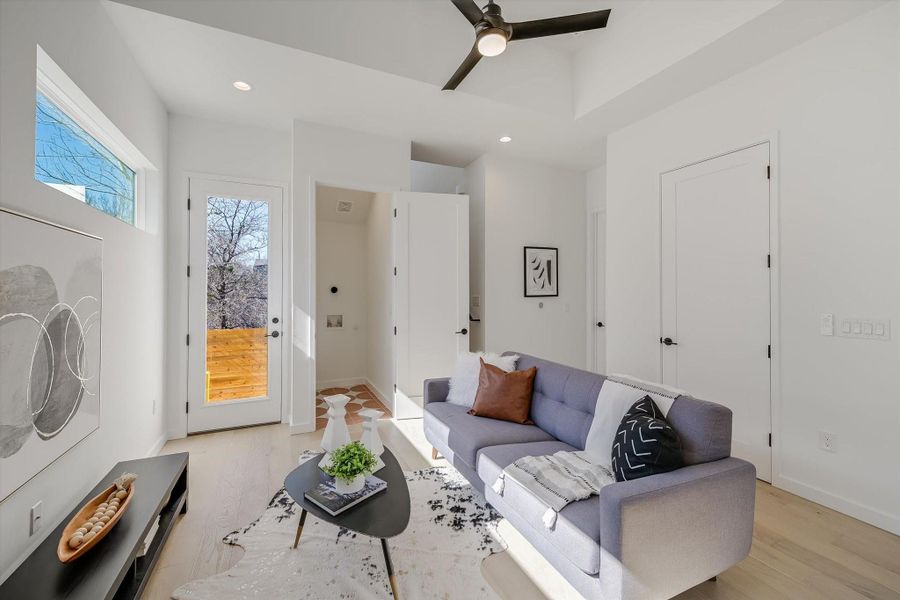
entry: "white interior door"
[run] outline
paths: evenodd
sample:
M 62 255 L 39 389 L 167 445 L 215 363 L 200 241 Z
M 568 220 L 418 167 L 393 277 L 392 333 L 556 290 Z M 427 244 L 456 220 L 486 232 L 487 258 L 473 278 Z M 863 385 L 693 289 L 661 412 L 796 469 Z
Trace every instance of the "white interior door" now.
M 188 377 L 188 433 L 281 421 L 282 286 L 282 229 L 283 191 L 280 187 L 190 178 L 190 217 Z
M 662 318 L 661 345 L 663 382 L 683 389 L 697 397 L 722 404 L 733 410 L 733 454 L 755 463 L 759 479 L 771 481 L 770 328 L 770 271 L 768 267 L 770 247 L 769 143 L 764 143 L 664 174 L 661 181 L 662 195 Z
M 469 242 L 468 195 L 401 192 L 395 195 L 396 220 L 395 251 L 397 271 L 394 300 L 397 343 L 395 418 L 416 418 L 422 416 L 423 383 L 425 379 L 448 376 L 453 370 L 458 354 L 469 349 L 468 291 L 469 287 Z

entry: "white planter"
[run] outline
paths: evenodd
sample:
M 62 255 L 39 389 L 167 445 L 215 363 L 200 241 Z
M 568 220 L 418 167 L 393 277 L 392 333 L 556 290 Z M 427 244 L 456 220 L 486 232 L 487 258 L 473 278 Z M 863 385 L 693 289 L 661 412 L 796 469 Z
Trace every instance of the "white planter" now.
M 365 475 L 358 475 L 349 483 L 339 478 L 335 478 L 335 490 L 341 494 L 350 494 L 358 492 L 362 490 L 365 484 Z

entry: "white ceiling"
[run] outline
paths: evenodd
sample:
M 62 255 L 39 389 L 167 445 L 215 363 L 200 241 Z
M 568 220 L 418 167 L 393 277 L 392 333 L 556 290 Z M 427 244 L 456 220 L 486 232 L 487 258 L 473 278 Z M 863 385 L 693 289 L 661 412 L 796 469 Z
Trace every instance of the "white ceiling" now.
M 366 223 L 375 193 L 321 185 L 316 185 L 316 220 L 343 223 Z M 352 208 L 350 212 L 337 212 L 337 206 L 339 201 L 348 201 L 352 203 Z
M 502 0 L 505 19 L 522 20 L 608 8 L 613 9 L 607 29 L 549 39 L 515 42 L 502 56 L 483 60 L 454 93 L 439 90 L 472 45 L 472 28 L 448 0 L 216 0 L 118 0 L 104 3 L 152 84 L 172 112 L 288 130 L 294 118 L 411 140 L 415 159 L 461 166 L 490 150 L 583 170 L 604 162 L 606 134 L 747 68 L 879 4 L 880 0 L 577 0 Z M 237 78 L 254 84 L 253 92 L 239 93 L 230 86 Z M 510 135 L 514 142 L 500 146 L 496 140 L 502 135 Z

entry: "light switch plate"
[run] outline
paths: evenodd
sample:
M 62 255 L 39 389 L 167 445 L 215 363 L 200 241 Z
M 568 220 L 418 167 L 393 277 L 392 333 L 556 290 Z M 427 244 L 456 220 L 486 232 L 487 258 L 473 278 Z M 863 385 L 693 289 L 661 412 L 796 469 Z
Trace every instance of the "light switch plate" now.
M 868 318 L 841 318 L 838 335 L 842 337 L 888 341 L 891 339 L 891 323 L 890 319 Z
M 820 320 L 820 329 L 821 335 L 826 336 L 834 336 L 834 315 L 831 313 L 822 313 Z

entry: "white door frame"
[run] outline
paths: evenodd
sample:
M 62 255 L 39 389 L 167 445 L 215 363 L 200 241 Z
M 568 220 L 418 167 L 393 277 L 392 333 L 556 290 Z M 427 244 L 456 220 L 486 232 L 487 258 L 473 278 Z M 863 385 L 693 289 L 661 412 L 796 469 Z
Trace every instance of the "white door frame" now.
M 771 258 L 769 275 L 770 287 L 770 331 L 771 349 L 770 372 L 770 411 L 772 443 L 771 447 L 772 485 L 783 489 L 784 479 L 782 475 L 781 439 L 780 336 L 780 202 L 779 194 L 780 174 L 779 151 L 779 134 L 777 130 L 768 134 L 753 138 L 741 145 L 717 147 L 705 157 L 661 171 L 658 180 L 658 189 L 659 197 L 658 214 L 662 216 L 663 196 L 662 178 L 665 174 L 756 146 L 765 143 L 769 144 L 770 179 L 769 188 L 769 253 Z M 658 262 L 659 289 L 662 290 L 662 245 L 660 242 Z M 663 308 L 660 296 L 659 335 L 662 336 L 662 316 Z M 663 348 L 659 349 L 659 373 L 662 373 Z M 663 224 L 660 217 L 659 224 L 658 240 L 662 240 Z
M 285 335 L 293 330 L 292 289 L 292 256 L 291 249 L 293 245 L 291 188 L 289 184 L 283 181 L 238 177 L 194 171 L 185 171 L 188 196 L 190 192 L 190 179 L 197 179 L 274 187 L 282 189 L 282 316 L 282 331 Z M 293 352 L 293 345 L 285 341 L 282 345 L 282 362 L 281 385 L 282 390 L 281 413 L 281 423 L 289 423 L 293 381 L 291 369 Z M 189 353 L 185 352 L 184 374 L 185 399 L 189 398 Z M 185 230 L 187 242 L 185 250 L 185 264 L 190 264 L 190 219 L 189 214 L 185 226 Z M 185 281 L 185 313 L 190 319 L 190 290 L 189 281 Z M 186 410 L 181 416 L 182 431 L 187 433 L 188 415 Z M 186 324 L 189 329 L 190 325 L 189 319 Z
M 603 294 L 600 289 L 601 278 L 605 282 L 605 264 L 598 260 L 601 224 L 605 222 L 606 214 L 605 209 L 598 209 L 589 212 L 586 226 L 587 232 L 587 297 L 586 324 L 590 333 L 586 337 L 587 370 L 602 374 L 605 369 L 605 363 L 602 367 L 598 364 L 597 347 L 598 337 L 605 334 L 605 285 Z M 602 266 L 604 273 L 603 279 L 598 275 Z M 604 310 L 597 310 L 602 299 Z M 604 328 L 597 327 L 597 322 L 604 322 Z M 605 247 L 605 234 L 602 241 Z M 605 261 L 605 252 L 603 258 Z
M 393 193 L 401 190 L 380 184 L 372 184 L 351 180 L 328 178 L 320 178 L 312 174 L 308 181 L 308 232 L 309 248 L 308 246 L 310 280 L 308 304 L 310 308 L 310 352 L 312 360 L 308 361 L 307 386 L 307 394 L 312 404 L 310 432 L 315 430 L 316 366 L 317 362 L 316 347 L 317 291 L 318 287 L 317 274 L 317 206 L 316 189 L 318 185 L 372 193 Z M 396 367 L 396 346 L 392 338 L 391 343 L 392 364 Z M 392 392 L 386 405 L 392 412 L 393 419 L 394 401 Z M 392 219 L 391 232 L 392 240 L 391 247 L 393 265 L 395 260 L 393 247 L 394 223 Z M 395 367 L 392 370 L 391 393 L 396 382 Z M 391 291 L 391 306 L 393 312 L 393 285 Z M 306 431 L 300 429 L 292 430 L 292 434 Z M 392 200 L 391 208 L 394 208 Z

